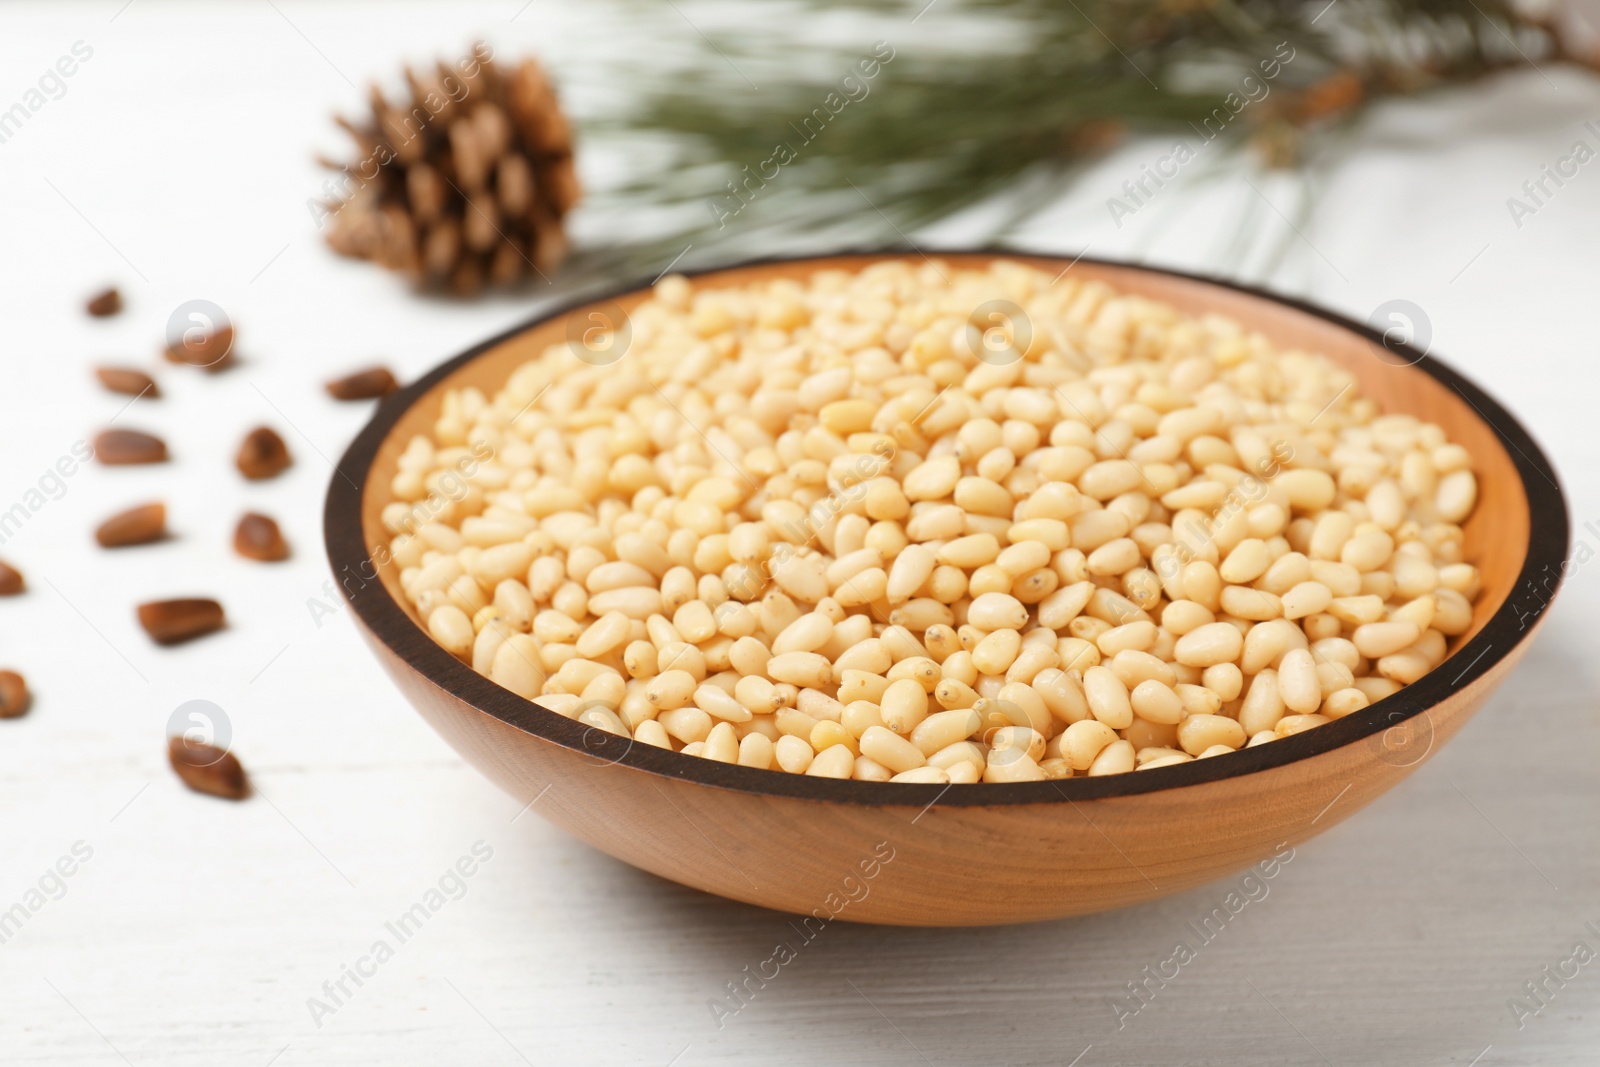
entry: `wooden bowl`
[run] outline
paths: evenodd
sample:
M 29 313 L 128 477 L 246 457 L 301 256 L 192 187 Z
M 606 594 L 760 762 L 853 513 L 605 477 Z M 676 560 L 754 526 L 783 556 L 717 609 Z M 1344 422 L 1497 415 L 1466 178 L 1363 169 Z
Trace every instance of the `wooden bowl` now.
M 1174 893 L 1241 870 L 1342 821 L 1408 774 L 1460 728 L 1521 657 L 1561 579 L 1569 534 L 1568 509 L 1551 465 L 1523 427 L 1481 389 L 1425 353 L 1390 343 L 1366 327 L 1293 300 L 1175 272 L 1080 259 L 1070 269 L 1194 313 L 1221 312 L 1283 346 L 1321 352 L 1350 370 L 1385 411 L 1411 413 L 1439 424 L 1472 454 L 1481 498 L 1465 528 L 1468 554 L 1484 579 L 1471 627 L 1437 670 L 1370 708 L 1310 731 L 1227 756 L 1114 776 L 1015 784 L 905 785 L 816 779 L 687 757 L 588 728 L 505 691 L 456 660 L 429 637 L 402 596 L 380 519 L 398 456 L 412 435 L 430 431 L 446 391 L 471 385 L 491 394 L 519 364 L 566 338 L 569 320 L 597 306 L 632 308 L 647 295 L 647 287 L 540 317 L 462 354 L 386 400 L 339 464 L 326 504 L 325 531 L 331 563 L 379 660 L 428 722 L 471 763 L 534 811 L 626 863 L 707 892 L 815 918 L 906 925 L 979 925 L 1041 920 L 1114 908 Z M 763 263 L 700 275 L 698 285 L 710 287 L 837 269 L 855 270 L 888 258 L 920 263 L 918 255 L 868 254 Z M 1072 261 L 1043 257 L 949 254 L 940 258 L 961 267 L 1006 258 L 1058 273 Z

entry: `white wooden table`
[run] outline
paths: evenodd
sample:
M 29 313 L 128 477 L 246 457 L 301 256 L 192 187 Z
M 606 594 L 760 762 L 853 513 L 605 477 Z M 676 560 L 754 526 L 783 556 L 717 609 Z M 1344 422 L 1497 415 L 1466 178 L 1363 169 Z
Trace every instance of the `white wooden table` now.
M 329 586 L 319 538 L 321 492 L 366 409 L 326 399 L 319 382 L 377 357 L 409 377 L 535 310 L 526 297 L 463 305 L 415 298 L 380 272 L 326 253 L 305 207 L 321 183 L 311 152 L 342 149 L 325 116 L 401 59 L 453 53 L 481 32 L 508 53 L 535 47 L 567 72 L 578 104 L 635 27 L 611 8 L 499 5 L 166 5 L 10 5 L 0 12 L 0 109 L 11 107 L 79 40 L 94 51 L 0 148 L 0 359 L 0 512 L 25 502 L 28 518 L 0 548 L 30 579 L 28 595 L 0 603 L 0 664 L 25 670 L 38 695 L 29 717 L 0 724 L 0 911 L 23 905 L 0 947 L 0 1063 L 141 1065 L 901 1063 L 1112 1064 L 1593 1064 L 1600 1035 L 1600 963 L 1564 965 L 1579 940 L 1600 952 L 1600 753 L 1594 637 L 1600 578 L 1580 564 L 1524 666 L 1455 742 L 1374 807 L 1303 847 L 1243 912 L 1120 1028 L 1112 1006 L 1233 888 L 1228 881 L 1124 912 L 1030 927 L 925 932 L 832 925 L 721 1028 L 708 1005 L 794 933 L 783 916 L 707 897 L 632 870 L 570 839 L 489 786 L 426 729 L 371 662 Z M 1600 84 L 1566 72 L 1527 70 L 1471 94 L 1387 108 L 1354 141 L 1360 154 L 1321 180 L 1318 214 L 1271 283 L 1361 318 L 1393 298 L 1426 309 L 1435 350 L 1498 394 L 1539 436 L 1565 475 L 1585 559 L 1600 547 L 1600 494 L 1595 309 L 1600 173 L 1592 163 L 1518 229 L 1505 202 L 1600 117 Z M 1110 224 L 1104 198 L 1165 146 L 1154 141 L 1122 150 L 1025 232 L 1029 246 L 1251 271 L 1207 260 L 1234 211 L 1260 195 L 1287 212 L 1293 189 L 1280 178 L 1225 178 L 1197 206 Z M 99 390 L 87 369 L 101 360 L 154 364 L 168 314 L 196 297 L 220 303 L 239 325 L 243 366 L 214 378 L 162 366 L 162 399 L 133 404 Z M 187 793 L 164 765 L 167 717 L 190 698 L 220 705 L 260 794 L 238 806 Z M 133 624 L 136 601 L 188 593 L 220 596 L 230 615 L 228 631 L 180 649 L 157 650 Z M 111 420 L 166 436 L 175 460 L 154 468 L 84 467 L 39 485 L 56 461 Z M 93 524 L 124 505 L 166 499 L 177 539 L 111 554 L 92 546 Z M 231 471 L 237 440 L 262 422 L 284 433 L 297 464 L 277 481 L 247 485 Z M 289 564 L 253 565 L 231 555 L 231 527 L 246 507 L 277 515 L 296 551 Z M 86 320 L 81 298 L 114 280 L 130 303 L 118 319 Z M 403 944 L 385 927 L 441 885 L 447 898 Z M 1545 1007 L 1519 1020 L 1510 1002 L 1543 980 Z M 982 222 L 946 227 L 927 240 L 977 240 Z M 474 850 L 493 854 L 459 882 L 445 875 Z M 907 38 L 941 33 L 935 8 Z M 393 958 L 362 962 L 382 938 Z

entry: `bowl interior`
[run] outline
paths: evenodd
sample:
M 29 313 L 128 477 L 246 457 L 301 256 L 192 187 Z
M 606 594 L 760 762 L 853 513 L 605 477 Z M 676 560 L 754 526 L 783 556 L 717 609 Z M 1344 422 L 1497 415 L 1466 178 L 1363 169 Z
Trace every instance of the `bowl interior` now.
M 1381 733 L 1474 682 L 1521 643 L 1553 592 L 1568 539 L 1567 507 L 1549 464 L 1527 433 L 1481 389 L 1420 351 L 1386 349 L 1374 331 L 1296 301 L 1183 274 L 1106 262 L 984 253 L 938 253 L 941 263 L 979 268 L 999 258 L 1106 283 L 1119 290 L 1166 302 L 1189 314 L 1220 313 L 1269 338 L 1277 347 L 1318 353 L 1345 367 L 1385 413 L 1409 413 L 1438 424 L 1471 454 L 1479 488 L 1478 505 L 1464 527 L 1466 557 L 1480 568 L 1483 583 L 1469 631 L 1454 640 L 1446 663 L 1398 693 L 1341 720 L 1222 760 L 1197 761 L 1135 774 L 1052 782 L 954 787 L 904 786 L 892 791 L 871 783 L 802 780 L 633 745 L 624 764 L 745 792 L 842 799 L 864 804 L 927 803 L 939 795 L 941 805 L 1004 805 L 1134 794 L 1249 774 L 1313 756 Z M 512 726 L 582 752 L 579 725 L 528 703 L 470 671 L 433 642 L 400 588 L 399 569 L 380 548 L 389 542 L 380 514 L 395 498 L 389 486 L 400 454 L 413 435 L 430 433 L 447 391 L 472 386 L 492 395 L 518 366 L 568 338 L 568 323 L 595 309 L 630 311 L 650 295 L 647 287 L 585 303 L 498 337 L 456 358 L 385 401 L 367 429 L 352 446 L 329 492 L 328 531 L 331 558 L 342 575 L 357 565 L 363 588 L 376 572 L 385 596 L 351 595 L 357 612 L 377 637 L 441 690 Z M 697 275 L 696 287 L 730 286 L 777 278 L 804 278 L 820 270 L 857 271 L 882 260 L 925 261 L 916 253 L 873 253 L 754 264 Z M 1543 588 L 1524 609 L 1519 582 L 1531 591 L 1539 573 Z M 360 507 L 359 546 L 349 517 Z

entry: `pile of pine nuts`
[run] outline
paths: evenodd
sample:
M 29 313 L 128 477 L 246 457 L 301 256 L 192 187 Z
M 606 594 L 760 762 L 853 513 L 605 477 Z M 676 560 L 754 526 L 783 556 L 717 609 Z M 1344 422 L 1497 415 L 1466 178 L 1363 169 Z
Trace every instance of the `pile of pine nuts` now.
M 447 393 L 432 434 L 411 439 L 392 477 L 395 500 L 383 513 L 402 587 L 438 644 L 505 688 L 606 734 L 727 763 L 832 778 L 930 783 L 1008 782 L 1118 773 L 1212 757 L 1298 733 L 1357 711 L 1431 671 L 1470 624 L 1480 575 L 1464 558 L 1461 526 L 1477 496 L 1469 455 L 1436 425 L 1379 410 L 1335 364 L 1315 354 L 1281 350 L 1219 315 L 1196 318 L 1101 283 L 1000 261 L 980 271 L 937 261 L 895 261 L 725 289 L 668 275 L 616 331 L 553 347 L 519 368 L 492 398 L 471 387 Z

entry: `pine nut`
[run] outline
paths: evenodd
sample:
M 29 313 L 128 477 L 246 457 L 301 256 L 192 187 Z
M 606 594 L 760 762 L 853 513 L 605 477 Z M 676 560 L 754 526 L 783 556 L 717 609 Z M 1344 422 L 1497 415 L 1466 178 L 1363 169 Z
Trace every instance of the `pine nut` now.
M 1296 648 L 1285 653 L 1278 669 L 1278 685 L 1279 695 L 1290 712 L 1304 714 L 1313 712 L 1321 705 L 1322 697 L 1315 664 L 1309 650 Z
M 1059 589 L 1047 597 L 1038 605 L 1038 618 L 1041 625 L 1051 629 L 1059 630 L 1064 628 L 1085 609 L 1097 587 L 1090 581 L 1080 581 Z
M 850 777 L 858 781 L 887 782 L 892 780 L 892 772 L 882 764 L 864 755 L 858 755 L 854 761 L 851 772 Z
M 1219 574 L 1224 581 L 1233 584 L 1248 584 L 1266 573 L 1272 561 L 1264 541 L 1254 538 L 1248 538 L 1234 547 L 1219 567 Z
M 1384 565 L 1390 558 L 1394 549 L 1394 539 L 1381 529 L 1357 533 L 1345 542 L 1340 552 L 1340 560 L 1362 572 L 1373 571 Z
M 814 751 L 806 740 L 799 737 L 785 734 L 774 743 L 774 759 L 783 771 L 793 774 L 805 773 L 814 759 Z
M 908 735 L 928 716 L 928 694 L 921 683 L 913 679 L 902 679 L 887 685 L 883 690 L 879 701 L 883 720 L 886 726 L 897 734 Z
M 1185 714 L 1219 714 L 1224 702 L 1220 695 L 1207 687 L 1180 683 L 1173 688 L 1182 703 Z
M 712 728 L 713 720 L 705 711 L 697 707 L 691 705 L 676 708 L 662 712 L 657 719 L 669 735 L 684 743 L 705 740 Z
M 761 769 L 769 769 L 774 761 L 775 749 L 774 742 L 761 733 L 749 733 L 739 740 L 737 761 L 739 765 Z
M 1258 584 L 1263 589 L 1281 596 L 1294 586 L 1311 578 L 1311 563 L 1304 554 L 1292 550 L 1276 559 L 1262 577 Z
M 497 684 L 526 699 L 532 699 L 540 693 L 546 681 L 546 675 L 540 660 L 540 650 L 532 637 L 524 634 L 512 634 L 496 649 L 488 676 Z
M 602 616 L 587 628 L 578 638 L 576 643 L 579 654 L 586 657 L 598 657 L 623 645 L 631 634 L 631 619 L 619 612 L 611 612 Z
M 1180 637 L 1174 646 L 1174 657 L 1178 663 L 1201 668 L 1237 660 L 1244 648 L 1244 637 L 1234 625 L 1223 622 L 1203 624 Z
M 926 764 L 926 750 L 883 726 L 871 726 L 861 735 L 860 746 L 862 754 L 868 756 L 897 774 Z
M 860 755 L 857 740 L 842 723 L 825 720 L 816 723 L 808 737 L 809 742 L 814 750 L 821 752 L 836 745 L 841 745 L 847 748 L 856 756 Z
M 1375 622 L 1383 617 L 1384 603 L 1382 598 L 1374 595 L 1338 597 L 1332 600 L 1326 610 L 1340 621 L 1356 625 Z
M 1106 746 L 1118 740 L 1116 732 L 1110 727 L 1095 719 L 1084 719 L 1067 727 L 1061 737 L 1060 752 L 1074 770 L 1086 772 L 1095 758 Z
M 1178 740 L 1184 751 L 1196 756 L 1215 745 L 1225 745 L 1232 749 L 1242 748 L 1246 741 L 1246 732 L 1238 721 L 1220 715 L 1190 715 L 1178 726 Z
M 814 652 L 827 644 L 833 633 L 834 623 L 825 616 L 814 612 L 802 616 L 784 629 L 772 643 L 772 654 L 779 655 L 788 652 Z
M 897 555 L 889 572 L 885 593 L 891 604 L 909 600 L 932 576 L 938 559 L 934 550 L 925 545 L 914 544 L 908 546 Z
M 915 680 L 923 689 L 925 693 L 931 693 L 936 687 L 942 676 L 941 667 L 930 658 L 921 656 L 912 656 L 899 661 L 888 671 L 887 678 L 891 683 L 906 679 Z
M 1137 683 L 1129 697 L 1133 712 L 1143 719 L 1157 723 L 1175 725 L 1182 721 L 1185 713 L 1182 701 L 1173 689 L 1159 681 L 1152 679 Z
M 1297 469 L 1281 472 L 1274 483 L 1275 488 L 1281 491 L 1295 510 L 1302 512 L 1314 512 L 1330 506 L 1337 489 L 1332 477 L 1320 470 Z
M 734 763 L 739 761 L 740 753 L 740 744 L 736 737 L 732 726 L 726 722 L 720 722 L 713 726 L 706 737 L 702 754 L 705 758 L 724 763 Z
M 1059 662 L 1059 654 L 1056 649 L 1054 640 L 1031 640 L 1025 636 L 1022 642 L 1022 649 L 1007 670 L 1005 675 L 1007 683 L 1020 682 L 1026 683 L 1032 682 L 1041 671 L 1047 668 L 1057 666 Z
M 983 630 L 990 631 L 1004 629 L 1021 630 L 1029 621 L 1029 613 L 1026 607 L 1014 597 L 1004 593 L 993 592 L 983 594 L 973 600 L 968 610 L 968 621 Z
M 648 683 L 646 690 L 646 697 L 650 704 L 663 711 L 679 708 L 689 703 L 698 685 L 696 677 L 687 671 L 679 669 L 672 669 L 659 674 Z
M 1202 606 L 1192 601 L 1180 599 L 1168 603 L 1161 612 L 1161 627 L 1176 637 L 1181 637 L 1202 626 L 1216 621 L 1213 613 Z
M 804 773 L 810 776 L 843 779 L 851 777 L 856 757 L 849 747 L 843 744 L 836 744 L 819 753 L 810 762 Z
M 1194 758 L 1174 747 L 1152 745 L 1141 748 L 1136 746 L 1136 761 L 1140 767 L 1153 760 L 1164 760 L 1177 757 L 1187 760 Z
M 1136 769 L 1135 752 L 1132 744 L 1125 740 L 1118 740 L 1105 747 L 1094 759 L 1087 771 L 1089 776 L 1125 773 Z
M 1472 471 L 1463 469 L 1450 472 L 1440 480 L 1435 500 L 1435 507 L 1441 519 L 1447 522 L 1459 523 L 1469 514 L 1476 502 L 1477 491 L 1476 480 Z
M 652 719 L 644 721 L 634 728 L 633 735 L 636 740 L 656 747 L 671 750 L 672 742 L 659 722 Z
M 1351 639 L 1360 653 L 1371 660 L 1398 652 L 1417 640 L 1421 633 L 1421 628 L 1411 621 L 1392 621 L 1388 622 L 1372 622 L 1356 627 Z
M 1279 721 L 1273 732 L 1276 737 L 1284 737 L 1307 730 L 1326 723 L 1332 720 L 1319 714 L 1288 715 Z
M 1283 594 L 1281 600 L 1283 617 L 1290 620 L 1297 620 L 1327 610 L 1333 599 L 1332 592 L 1324 585 L 1315 581 L 1306 581 L 1299 583 Z
M 1001 675 L 1012 665 L 1021 649 L 1021 637 L 1016 630 L 997 630 L 981 639 L 972 651 L 973 663 L 982 674 Z
M 1036 762 L 1044 757 L 1046 743 L 1044 737 L 1030 728 L 1021 726 L 1006 726 L 990 731 L 988 739 L 991 748 L 990 761 L 995 762 L 997 751 L 1014 750 L 1027 754 L 1028 758 Z
M 1303 632 L 1290 621 L 1278 619 L 1253 626 L 1245 637 L 1243 649 L 1238 663 L 1245 674 L 1254 675 L 1269 666 L 1276 667 L 1282 656 L 1291 648 L 1305 647 L 1308 643 Z
M 1256 674 L 1251 681 L 1239 709 L 1238 721 L 1244 732 L 1252 736 L 1263 731 L 1271 730 L 1284 714 L 1285 705 L 1279 691 L 1277 672 L 1271 669 L 1265 669 Z
M 1340 718 L 1369 706 L 1370 701 L 1365 693 L 1353 687 L 1338 690 L 1328 695 L 1321 705 L 1321 713 L 1330 718 Z
M 1221 701 L 1228 702 L 1238 698 L 1243 691 L 1243 673 L 1238 665 L 1231 663 L 1224 663 L 1205 668 L 1202 674 L 1202 685 L 1216 694 Z
M 1172 665 L 1160 657 L 1141 650 L 1126 649 L 1117 653 L 1108 665 L 1130 690 L 1144 681 L 1153 679 L 1169 686 L 1175 684 L 1177 676 Z
M 1376 663 L 1377 671 L 1384 677 L 1398 682 L 1403 685 L 1412 683 L 1428 672 L 1434 665 L 1430 658 L 1413 649 L 1407 649 L 1400 652 L 1382 656 Z
M 766 674 L 775 681 L 786 682 L 804 688 L 823 688 L 831 685 L 833 681 L 833 667 L 826 658 L 815 652 L 794 651 L 773 656 L 767 663 Z
M 436 608 L 428 617 L 428 627 L 430 636 L 453 655 L 459 658 L 470 658 L 475 635 L 471 621 L 463 610 L 453 605 L 448 604 Z
M 793 707 L 794 702 L 782 686 L 776 685 L 766 678 L 758 676 L 746 676 L 739 679 L 735 686 L 735 698 L 755 714 L 774 714 Z M 780 717 L 778 724 L 781 731 L 784 723 Z
M 1158 636 L 1158 629 L 1153 622 L 1138 620 L 1120 626 L 1116 626 L 1100 634 L 1095 643 L 1103 655 L 1113 657 L 1125 651 L 1144 651 L 1153 646 Z
M 1021 683 L 1008 683 L 1000 688 L 994 698 L 999 710 L 1011 723 L 1021 726 L 1027 726 L 1044 736 L 1048 736 L 1054 732 L 1051 713 L 1042 696 L 1029 685 Z
M 992 752 L 982 775 L 982 781 L 993 783 L 1006 783 L 1043 780 L 1045 775 L 1038 765 L 1024 752 L 1016 750 L 1008 750 L 998 755 Z
M 1091 712 L 1096 719 L 1115 730 L 1125 729 L 1132 723 L 1133 713 L 1127 688 L 1109 667 L 1097 666 L 1084 673 L 1084 692 Z
M 909 741 L 925 756 L 929 756 L 973 735 L 980 727 L 979 717 L 970 707 L 938 712 L 928 715 L 910 731 Z
M 498 617 L 483 626 L 474 640 L 470 658 L 473 669 L 487 676 L 491 670 L 494 656 L 512 631 Z
M 1265 621 L 1282 617 L 1284 609 L 1281 599 L 1272 593 L 1249 586 L 1226 586 L 1222 590 L 1219 602 L 1221 610 L 1238 618 L 1256 621 Z
M 699 685 L 695 690 L 692 698 L 695 705 L 717 719 L 732 723 L 750 722 L 753 714 L 727 691 L 715 685 L 707 683 Z

